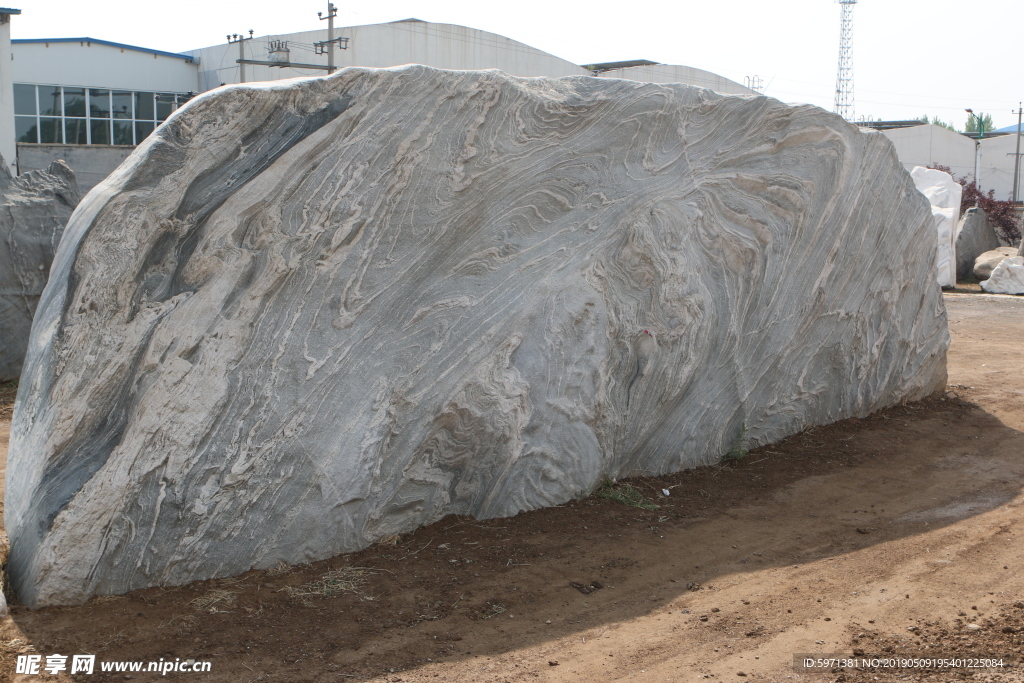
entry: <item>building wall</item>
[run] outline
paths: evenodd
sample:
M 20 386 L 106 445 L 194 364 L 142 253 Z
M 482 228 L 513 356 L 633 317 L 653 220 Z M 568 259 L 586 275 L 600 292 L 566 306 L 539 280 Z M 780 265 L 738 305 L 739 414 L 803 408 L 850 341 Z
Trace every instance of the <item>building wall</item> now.
M 1011 199 L 1013 187 L 1014 157 L 1017 141 L 1017 135 L 1004 135 L 996 137 L 982 139 L 981 145 L 982 150 L 981 175 L 981 186 L 984 190 L 995 189 L 996 199 Z M 1024 182 L 1018 181 L 1018 201 L 1022 199 L 1021 190 L 1024 186 Z M 1021 139 L 1021 150 L 1024 154 L 1024 139 Z M 1024 163 L 1021 163 L 1021 171 L 1024 175 Z
M 104 179 L 130 155 L 135 147 L 118 146 L 52 145 L 48 144 L 18 144 L 19 174 L 34 170 L 45 169 L 53 160 L 63 160 L 75 171 L 79 192 L 83 196 L 96 185 Z
M 348 49 L 335 51 L 336 67 L 358 66 L 383 68 L 416 63 L 442 69 L 471 70 L 494 68 L 516 76 L 549 76 L 590 75 L 588 71 L 577 65 L 503 36 L 463 26 L 413 21 L 335 28 L 335 37 L 349 37 Z M 198 90 L 205 91 L 221 85 L 239 83 L 238 44 L 224 44 L 188 51 L 200 59 Z M 261 36 L 244 42 L 246 59 L 267 60 L 269 41 L 280 39 L 289 41 L 290 62 L 327 65 L 327 56 L 314 54 L 312 43 L 328 40 L 325 29 L 277 36 Z M 327 71 L 246 65 L 246 81 L 274 80 L 304 76 L 324 75 Z
M 86 39 L 13 42 L 13 83 L 35 85 L 38 103 L 34 121 L 23 111 L 18 119 L 25 130 L 24 138 L 36 144 L 17 144 L 18 167 L 21 172 L 45 167 L 56 158 L 64 159 L 76 173 L 83 194 L 96 185 L 130 153 L 131 147 L 120 144 L 140 140 L 166 115 L 154 115 L 152 121 L 141 122 L 137 96 L 156 94 L 158 104 L 164 94 L 199 92 L 239 82 L 238 45 L 225 43 L 188 52 L 189 58 Z M 455 70 L 498 69 L 515 76 L 532 77 L 590 76 L 588 69 L 500 35 L 462 26 L 415 21 L 335 28 L 335 37 L 349 37 L 348 49 L 334 51 L 336 66 L 390 67 L 414 63 Z M 604 76 L 659 83 L 682 82 L 726 93 L 749 94 L 753 91 L 713 73 L 684 66 L 660 65 L 607 72 Z M 288 40 L 291 62 L 327 65 L 327 55 L 316 55 L 312 44 L 327 40 L 327 27 L 318 30 L 278 36 L 264 36 L 242 42 L 246 59 L 268 60 L 270 40 Z M 67 114 L 70 88 L 97 89 L 97 98 L 110 98 L 112 111 L 121 111 L 114 99 L 125 99 L 128 90 L 135 105 L 119 118 L 92 114 L 93 91 L 84 92 L 86 113 Z M 325 70 L 245 65 L 247 83 L 326 74 Z M 53 123 L 59 117 L 42 103 L 63 100 L 64 121 Z M 116 145 L 78 143 L 103 141 L 102 132 Z M 135 123 L 127 135 L 127 118 Z M 84 138 L 76 126 L 81 124 L 87 132 Z M 29 132 L 34 122 L 36 134 Z
M 657 65 L 647 65 L 614 70 L 601 73 L 600 77 L 625 79 L 643 82 L 660 83 L 681 83 L 710 89 L 723 94 L 754 95 L 760 94 L 731 80 L 707 71 L 691 67 L 676 65 L 659 64 Z
M 975 140 L 932 123 L 918 126 L 881 131 L 894 145 L 899 158 L 909 172 L 914 166 L 948 166 L 956 177 L 974 179 L 977 148 Z M 983 191 L 994 190 L 996 199 L 1007 200 L 1012 198 L 1013 157 L 1016 141 L 1013 135 L 997 136 L 981 140 L 980 186 Z
M 72 42 L 13 42 L 12 49 L 15 82 L 37 84 L 77 86 L 130 90 L 181 92 L 198 91 L 198 70 L 196 64 L 185 59 L 99 43 L 76 40 Z
M 9 172 L 13 175 L 17 174 L 14 120 L 13 85 L 13 74 L 12 61 L 9 57 L 11 50 L 10 36 L 11 32 L 10 15 L 6 14 L 0 14 L 0 153 Z
M 950 167 L 954 176 L 974 178 L 976 147 L 974 141 L 960 134 L 932 124 L 925 124 L 917 126 L 880 131 L 893 142 L 900 160 L 909 171 L 915 166 L 928 166 L 941 165 Z

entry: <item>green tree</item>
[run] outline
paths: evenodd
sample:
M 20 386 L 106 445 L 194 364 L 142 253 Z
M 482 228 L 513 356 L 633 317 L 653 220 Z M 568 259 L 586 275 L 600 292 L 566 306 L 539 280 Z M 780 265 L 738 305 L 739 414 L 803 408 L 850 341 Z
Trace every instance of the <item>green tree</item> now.
M 928 115 L 923 115 L 918 120 L 945 128 L 955 132 L 959 132 L 953 124 L 941 120 L 936 116 L 929 117 Z
M 965 133 L 978 133 L 978 123 L 980 119 L 982 127 L 982 132 L 988 132 L 995 129 L 991 114 L 982 113 L 976 116 L 968 113 L 968 118 L 965 127 Z

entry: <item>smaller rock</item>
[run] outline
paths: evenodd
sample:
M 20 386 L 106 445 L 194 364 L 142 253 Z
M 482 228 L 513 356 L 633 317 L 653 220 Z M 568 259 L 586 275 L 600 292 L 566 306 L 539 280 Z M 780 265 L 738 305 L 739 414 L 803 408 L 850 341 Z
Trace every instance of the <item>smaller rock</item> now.
M 981 628 L 982 627 L 977 624 L 975 624 L 971 623 L 973 624 L 968 624 L 966 628 L 973 631 L 974 630 L 980 630 Z
M 553 667 L 556 666 L 558 666 L 558 661 L 554 660 L 549 660 L 548 664 Z
M 983 210 L 979 208 L 970 208 L 963 216 L 959 222 L 956 233 L 955 251 L 957 274 L 957 279 L 965 279 L 970 277 L 976 259 L 982 254 L 990 250 L 999 248 L 1001 244 L 992 225 Z
M 1014 256 L 1002 260 L 995 268 L 989 278 L 980 284 L 982 289 L 989 293 L 1012 294 L 1024 294 L 1024 257 Z
M 989 279 L 994 269 L 1003 259 L 1017 255 L 1017 250 L 1010 247 L 1001 247 L 982 253 L 975 261 L 973 271 L 974 276 L 977 280 L 981 281 Z

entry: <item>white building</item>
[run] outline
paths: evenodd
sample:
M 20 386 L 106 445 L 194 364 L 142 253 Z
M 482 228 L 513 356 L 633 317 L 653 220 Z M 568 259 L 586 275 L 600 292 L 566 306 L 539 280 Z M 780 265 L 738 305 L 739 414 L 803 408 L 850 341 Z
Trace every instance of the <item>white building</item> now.
M 10 40 L 10 80 L 0 80 L 0 89 L 13 88 L 13 131 L 0 131 L 0 138 L 17 140 L 16 159 L 10 142 L 4 156 L 18 173 L 43 168 L 56 159 L 63 159 L 75 170 L 83 193 L 97 184 L 126 158 L 134 147 L 193 94 L 242 81 L 243 69 L 246 83 L 325 74 L 328 57 L 317 44 L 329 40 L 325 29 L 277 36 L 264 36 L 192 50 L 177 54 L 89 38 Z M 346 49 L 334 49 L 335 66 L 387 67 L 413 63 L 454 70 L 497 69 L 519 77 L 602 76 L 661 83 L 680 82 L 733 94 L 757 94 L 752 90 L 719 75 L 688 67 L 642 61 L 581 66 L 497 34 L 461 26 L 409 19 L 390 23 L 336 28 L 335 36 Z M 4 53 L 3 27 L 0 23 L 0 54 Z M 3 96 L 0 92 L 0 119 L 3 115 Z
M 96 184 L 121 163 L 138 143 L 152 132 L 197 86 L 197 64 L 193 57 L 87 38 L 66 38 L 46 40 L 13 40 L 11 46 L 13 61 L 14 134 L 17 141 L 17 165 L 19 172 L 43 168 L 56 159 L 64 159 L 74 169 L 83 192 Z
M 899 159 L 909 171 L 915 166 L 931 166 L 940 165 L 949 167 L 955 177 L 974 179 L 976 162 L 979 168 L 979 186 L 985 191 L 994 190 L 996 199 L 1007 200 L 1013 197 L 1014 155 L 1016 151 L 1017 136 L 1004 134 L 983 138 L 979 141 L 937 125 L 923 124 L 889 129 L 880 131 L 893 142 Z

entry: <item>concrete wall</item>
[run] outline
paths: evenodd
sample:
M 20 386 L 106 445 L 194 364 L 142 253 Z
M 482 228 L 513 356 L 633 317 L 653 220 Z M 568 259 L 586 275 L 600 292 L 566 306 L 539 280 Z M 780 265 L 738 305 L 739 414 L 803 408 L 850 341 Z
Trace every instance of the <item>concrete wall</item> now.
M 1017 142 L 1015 134 L 982 139 L 981 145 L 982 150 L 981 173 L 981 187 L 985 190 L 994 189 L 996 199 L 1011 199 L 1014 168 L 1014 154 Z M 1024 182 L 1018 181 L 1018 200 L 1022 199 L 1020 190 L 1024 188 Z M 1021 139 L 1021 152 L 1024 153 L 1024 139 Z M 1024 175 L 1024 162 L 1022 162 L 1021 171 Z
M 87 41 L 70 42 L 13 42 L 14 82 L 33 84 L 74 86 L 130 90 L 169 92 L 198 91 L 198 68 L 196 64 L 185 59 Z
M 335 51 L 335 66 L 389 67 L 414 63 L 443 69 L 466 70 L 495 68 L 516 76 L 549 76 L 590 75 L 588 71 L 577 65 L 503 36 L 463 26 L 412 21 L 336 28 L 335 37 L 349 37 L 348 49 Z M 239 82 L 238 44 L 224 44 L 188 51 L 199 58 L 199 91 L 205 91 L 221 85 Z M 314 54 L 311 44 L 328 39 L 325 29 L 277 36 L 260 36 L 244 43 L 246 59 L 267 60 L 269 40 L 282 39 L 290 42 L 290 62 L 327 64 L 327 56 Z M 324 75 L 326 71 L 246 65 L 246 81 L 276 80 L 304 76 Z
M 682 83 L 710 89 L 724 94 L 755 95 L 759 93 L 731 80 L 707 71 L 691 67 L 676 65 L 658 64 L 618 69 L 601 73 L 600 77 L 625 79 L 643 82 L 662 83 Z
M 965 136 L 932 123 L 917 126 L 880 131 L 893 142 L 899 159 L 909 171 L 915 166 L 928 166 L 941 165 L 950 167 L 953 176 L 974 178 L 976 145 L 973 140 Z
M 32 170 L 45 169 L 52 161 L 60 159 L 65 161 L 75 173 L 80 194 L 83 196 L 121 164 L 133 151 L 135 147 L 119 146 L 101 146 L 38 144 L 17 144 L 18 152 L 19 173 L 24 173 Z
M 880 131 L 893 142 L 900 160 L 909 171 L 915 166 L 928 166 L 941 165 L 950 167 L 954 176 L 973 179 L 975 170 L 976 142 L 972 139 L 939 126 L 927 124 L 918 126 Z M 984 191 L 995 190 L 995 198 L 1002 200 L 1012 199 L 1013 162 L 1016 140 L 1014 135 L 1002 135 L 981 140 L 980 186 Z
M 17 174 L 14 115 L 13 82 L 10 35 L 11 24 L 10 23 L 11 15 L 4 13 L 0 13 L 0 151 L 8 170 L 13 175 Z

